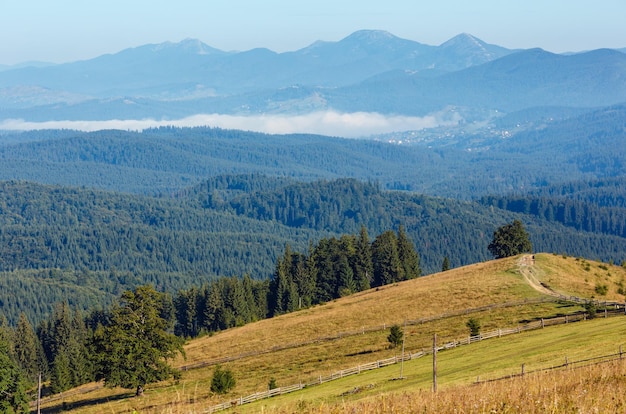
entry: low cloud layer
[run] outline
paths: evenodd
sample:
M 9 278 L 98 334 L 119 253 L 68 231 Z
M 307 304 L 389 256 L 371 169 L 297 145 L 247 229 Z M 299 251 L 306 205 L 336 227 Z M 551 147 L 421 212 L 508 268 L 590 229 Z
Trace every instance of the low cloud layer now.
M 447 113 L 439 113 L 421 117 L 399 116 L 389 116 L 376 113 L 357 112 L 353 113 L 340 113 L 332 111 L 324 111 L 301 115 L 269 115 L 247 116 L 212 114 L 200 114 L 177 120 L 154 120 L 150 119 L 138 120 L 74 121 L 59 121 L 33 122 L 11 119 L 0 122 L 0 130 L 15 130 L 19 131 L 49 129 L 69 129 L 87 131 L 114 129 L 139 131 L 149 128 L 164 126 L 189 127 L 205 126 L 254 131 L 274 134 L 307 133 L 353 138 L 399 131 L 417 130 L 458 123 L 459 119 Z

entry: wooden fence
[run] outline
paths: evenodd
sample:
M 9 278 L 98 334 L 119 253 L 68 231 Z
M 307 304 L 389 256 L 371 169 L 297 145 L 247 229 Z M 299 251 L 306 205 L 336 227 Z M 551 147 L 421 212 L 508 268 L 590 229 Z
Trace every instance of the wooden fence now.
M 338 371 L 326 376 L 320 376 L 313 381 L 306 383 L 301 383 L 290 386 L 277 388 L 266 391 L 260 392 L 216 405 L 211 407 L 205 412 L 210 413 L 223 410 L 240 405 L 300 390 L 306 387 L 309 387 L 353 375 L 359 374 L 363 372 L 395 364 L 402 361 L 403 357 L 395 356 L 390 358 Z M 405 361 L 418 358 L 426 354 L 420 351 L 414 354 L 408 354 L 404 356 Z
M 275 346 L 264 350 L 244 352 L 237 355 L 224 357 L 207 361 L 203 361 L 183 366 L 180 369 L 184 371 L 212 366 L 246 358 L 279 351 L 301 347 L 318 343 L 331 341 L 361 334 L 384 331 L 390 328 L 394 323 L 385 323 L 385 324 L 361 328 L 356 330 L 340 332 L 335 334 L 316 338 L 306 341 Z M 440 314 L 413 320 L 406 320 L 406 326 L 422 324 L 448 318 L 471 314 L 490 310 L 536 304 L 564 301 L 580 303 L 587 303 L 584 299 L 563 296 L 561 297 L 548 297 L 496 304 L 479 307 L 447 312 Z M 598 304 L 617 304 L 612 302 L 601 302 Z
M 522 364 L 521 369 L 518 373 L 508 375 L 496 378 L 483 380 L 477 378 L 476 384 L 482 383 L 493 382 L 522 376 L 533 373 L 544 372 L 568 368 L 579 368 L 596 364 L 620 360 L 624 359 L 625 355 L 620 345 L 619 352 L 612 354 L 597 356 L 580 360 L 571 361 L 566 356 L 563 364 L 553 366 L 545 368 L 540 368 L 533 370 L 527 370 L 525 364 Z
M 412 353 L 408 353 L 403 356 L 398 356 L 338 371 L 326 376 L 320 376 L 316 379 L 307 383 L 301 383 L 294 385 L 260 392 L 223 403 L 209 408 L 205 413 L 211 413 L 227 409 L 235 406 L 260 400 L 300 390 L 304 388 L 316 385 L 379 368 L 418 358 L 432 353 L 433 349 L 427 349 Z M 514 327 L 493 330 L 476 336 L 469 336 L 458 340 L 448 341 L 437 347 L 437 352 L 484 340 L 542 328 L 549 326 L 572 323 L 588 319 L 585 311 L 580 313 L 547 319 L 543 319 Z M 626 314 L 626 305 L 615 302 L 600 302 L 606 307 L 599 313 L 605 317 L 622 315 Z M 620 348 L 620 359 L 622 353 Z M 589 301 L 581 300 L 586 303 Z

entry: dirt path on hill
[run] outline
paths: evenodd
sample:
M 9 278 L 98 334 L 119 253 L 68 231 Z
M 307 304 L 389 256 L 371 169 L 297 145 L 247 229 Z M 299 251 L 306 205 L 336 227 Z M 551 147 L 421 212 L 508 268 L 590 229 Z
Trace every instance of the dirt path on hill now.
M 540 282 L 538 276 L 541 276 L 545 273 L 535 265 L 534 255 L 523 255 L 518 262 L 518 268 L 521 274 L 529 285 L 534 289 L 543 294 L 556 297 L 560 297 L 560 295 Z

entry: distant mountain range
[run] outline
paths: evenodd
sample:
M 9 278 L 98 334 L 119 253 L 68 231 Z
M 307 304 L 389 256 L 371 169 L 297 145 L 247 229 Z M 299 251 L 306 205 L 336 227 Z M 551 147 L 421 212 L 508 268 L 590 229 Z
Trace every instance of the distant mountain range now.
M 255 49 L 242 52 L 227 52 L 213 48 L 195 39 L 180 42 L 146 45 L 88 60 L 56 65 L 38 64 L 0 69 L 0 120 L 21 119 L 29 121 L 131 119 L 174 119 L 201 113 L 252 115 L 259 114 L 300 114 L 314 111 L 367 112 L 421 116 L 453 107 L 463 114 L 462 122 L 482 121 L 486 112 L 497 110 L 506 113 L 542 106 L 554 106 L 594 108 L 626 102 L 626 50 L 605 49 L 570 55 L 558 55 L 538 49 L 512 50 L 489 44 L 469 34 L 461 34 L 436 47 L 400 38 L 383 31 L 361 30 L 337 42 L 316 42 L 298 51 L 277 53 L 267 49 Z

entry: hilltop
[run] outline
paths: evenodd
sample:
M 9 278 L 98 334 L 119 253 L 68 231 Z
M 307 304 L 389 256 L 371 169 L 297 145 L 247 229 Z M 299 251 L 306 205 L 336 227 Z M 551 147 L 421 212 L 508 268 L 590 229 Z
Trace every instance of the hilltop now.
M 73 412 L 94 412 L 93 402 L 108 398 L 107 409 L 122 411 L 134 403 L 145 408 L 145 412 L 160 412 L 158 407 L 205 409 L 214 403 L 265 390 L 270 379 L 274 377 L 280 386 L 307 382 L 339 370 L 398 355 L 399 349 L 389 349 L 386 338 L 389 326 L 409 321 L 406 331 L 406 350 L 412 352 L 432 346 L 432 336 L 435 332 L 443 343 L 467 337 L 466 321 L 470 317 L 480 320 L 483 331 L 515 326 L 544 318 L 575 314 L 583 309 L 580 305 L 566 303 L 534 288 L 528 281 L 529 276 L 554 293 L 606 300 L 624 301 L 623 286 L 626 268 L 581 259 L 547 254 L 537 254 L 533 260 L 527 255 L 476 264 L 360 293 L 319 306 L 251 324 L 194 340 L 186 345 L 187 359 L 176 362 L 177 367 L 187 367 L 179 385 L 163 384 L 147 391 L 145 399 L 138 401 L 127 397 L 124 391 L 100 389 L 64 399 L 69 405 L 86 406 Z M 586 349 L 603 355 L 616 350 L 622 338 L 612 334 L 621 323 L 618 318 L 609 318 L 595 329 L 596 322 L 582 322 L 522 334 L 511 339 L 493 339 L 500 344 L 518 344 L 519 352 L 539 366 L 549 364 L 566 356 L 583 355 Z M 509 356 L 478 364 L 464 375 L 461 371 L 447 380 L 442 376 L 442 384 L 467 384 L 477 377 L 494 377 L 519 368 L 518 359 Z M 238 382 L 234 391 L 224 398 L 208 393 L 214 363 L 219 361 L 234 372 Z M 540 340 L 542 334 L 560 338 L 561 328 L 573 332 L 587 331 L 584 340 L 575 335 L 573 343 L 561 338 L 559 347 L 533 348 L 533 355 L 521 351 L 526 340 Z M 339 393 L 334 384 L 332 394 L 322 397 L 323 387 L 311 389 L 311 399 L 305 407 L 313 407 L 321 401 L 334 401 Z M 367 385 L 373 378 L 361 373 L 342 386 Z M 405 364 L 410 373 L 428 361 L 419 359 Z M 486 346 L 489 340 L 479 344 L 448 351 L 451 358 L 463 349 Z M 377 395 L 389 387 L 381 384 L 365 395 Z M 310 391 L 301 391 L 293 398 L 306 402 Z M 591 343 L 601 330 L 604 343 Z M 427 376 L 419 387 L 428 389 Z M 272 399 L 262 404 L 276 407 Z M 402 390 L 401 381 L 391 389 Z

